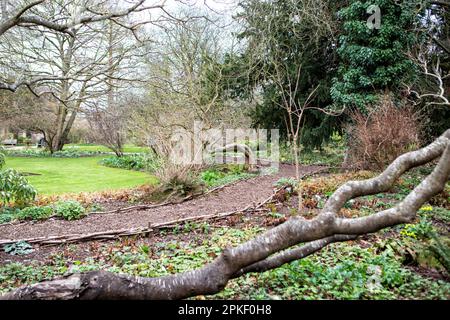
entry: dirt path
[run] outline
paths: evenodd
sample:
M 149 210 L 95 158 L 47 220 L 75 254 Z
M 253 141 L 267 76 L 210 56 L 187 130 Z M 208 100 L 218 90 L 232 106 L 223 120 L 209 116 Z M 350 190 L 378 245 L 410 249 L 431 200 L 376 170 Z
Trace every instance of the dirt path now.
M 176 204 L 145 210 L 104 214 L 93 214 L 80 220 L 70 221 L 55 219 L 34 223 L 0 226 L 0 240 L 7 239 L 19 239 L 49 236 L 57 236 L 69 234 L 83 234 L 104 231 L 143 227 L 148 227 L 149 223 L 158 223 L 195 216 L 240 210 L 250 205 L 255 205 L 270 197 L 274 189 L 273 184 L 281 177 L 295 177 L 295 167 L 288 165 L 281 165 L 278 174 L 261 176 L 233 184 L 213 193 L 180 204 Z M 322 167 L 316 166 L 302 167 L 302 174 L 316 171 Z

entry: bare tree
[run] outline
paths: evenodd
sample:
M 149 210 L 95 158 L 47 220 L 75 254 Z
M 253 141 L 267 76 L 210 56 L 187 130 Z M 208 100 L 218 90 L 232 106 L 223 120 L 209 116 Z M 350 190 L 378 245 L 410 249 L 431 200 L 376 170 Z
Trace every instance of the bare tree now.
M 74 274 L 63 278 L 22 287 L 4 295 L 1 299 L 178 299 L 220 292 L 227 284 L 229 280 L 250 272 L 262 272 L 305 257 L 334 242 L 352 240 L 361 235 L 376 232 L 384 228 L 410 222 L 415 219 L 416 213 L 424 203 L 443 190 L 450 176 L 450 129 L 429 145 L 421 149 L 401 155 L 378 176 L 368 180 L 347 182 L 337 190 L 328 200 L 318 216 L 310 220 L 299 217 L 293 218 L 236 247 L 227 249 L 210 263 L 199 269 L 183 273 L 155 278 L 147 278 L 96 271 Z M 357 197 L 385 192 L 390 189 L 398 178 L 409 169 L 431 162 L 439 159 L 432 173 L 421 182 L 414 190 L 395 206 L 368 216 L 356 218 L 339 218 L 339 212 L 346 202 Z
M 305 62 L 315 53 L 319 53 L 317 43 L 324 41 L 331 41 L 335 34 L 334 30 L 335 26 L 326 2 L 306 0 L 296 1 L 275 1 L 263 2 L 255 0 L 248 0 L 245 5 L 252 9 L 244 21 L 248 26 L 246 32 L 251 34 L 247 51 L 249 58 L 248 73 L 250 78 L 256 78 L 259 85 L 255 90 L 257 95 L 261 87 L 268 87 L 273 104 L 281 109 L 285 110 L 285 122 L 296 168 L 296 176 L 298 183 L 299 198 L 298 205 L 300 211 L 302 204 L 302 197 L 300 177 L 300 156 L 302 140 L 302 133 L 305 123 L 305 116 L 308 111 L 315 110 L 334 116 L 340 115 L 344 110 L 329 110 L 324 106 L 317 105 L 315 98 L 320 88 L 320 84 L 305 89 L 301 84 L 306 76 L 302 69 L 309 66 Z
M 55 127 L 56 119 L 55 111 L 58 109 L 58 102 L 50 95 L 43 95 L 37 98 L 24 88 L 23 88 L 14 93 L 6 91 L 1 92 L 0 97 L 0 113 L 1 125 L 8 127 L 14 130 L 19 130 L 30 131 L 36 133 L 41 133 L 46 141 L 51 142 L 56 133 Z
M 111 12 L 101 12 L 97 5 L 89 6 L 87 1 L 67 1 L 68 4 L 76 4 L 81 7 L 79 9 L 79 15 L 68 21 L 61 22 L 54 18 L 50 19 L 39 15 L 36 10 L 39 6 L 50 1 L 46 0 L 24 1 L 15 1 L 3 0 L 1 4 L 2 14 L 2 18 L 0 26 L 0 35 L 4 34 L 5 32 L 14 27 L 31 27 L 38 26 L 64 33 L 72 34 L 74 27 L 81 24 L 87 24 L 126 16 L 132 13 L 156 8 L 163 9 L 164 4 L 145 6 L 145 0 L 139 0 L 131 6 L 122 10 Z M 102 5 L 107 1 L 101 1 L 96 3 Z
M 437 106 L 439 105 L 444 106 L 450 106 L 449 95 L 447 91 L 449 87 L 445 85 L 445 80 L 449 78 L 450 74 L 444 74 L 440 66 L 440 59 L 441 58 L 437 57 L 435 62 L 430 66 L 428 60 L 430 59 L 422 52 L 416 57 L 411 56 L 412 60 L 420 67 L 426 79 L 429 83 L 429 85 L 434 92 L 418 92 L 417 90 L 413 90 L 410 86 L 407 86 L 407 90 L 408 94 L 413 95 L 417 102 L 415 103 L 420 103 L 425 101 L 426 106 L 434 105 Z
M 203 123 L 203 129 L 207 130 L 213 127 L 222 127 L 235 125 L 244 118 L 244 108 L 234 108 L 234 101 L 227 100 L 222 92 L 223 70 L 226 66 L 223 62 L 224 49 L 221 44 L 221 37 L 224 31 L 222 27 L 211 23 L 215 18 L 206 17 L 210 20 L 202 19 L 189 20 L 188 22 L 173 21 L 167 22 L 155 38 L 156 43 L 152 45 L 148 59 L 148 84 L 146 90 L 146 95 L 140 105 L 136 105 L 131 114 L 133 130 L 146 145 L 150 139 L 158 154 L 168 156 L 170 148 L 166 142 L 170 140 L 174 130 L 179 129 L 193 133 L 195 120 Z M 199 16 L 208 14 L 194 10 L 179 12 L 183 16 Z
M 169 12 L 166 7 L 166 0 L 132 0 L 124 2 L 113 0 L 0 0 L 0 35 L 2 39 L 12 31 L 20 29 L 40 32 L 51 31 L 57 34 L 77 38 L 77 30 L 85 28 L 94 28 L 100 24 L 109 21 L 120 27 L 129 31 L 139 41 L 139 32 L 143 26 L 148 24 L 158 27 L 168 21 L 185 22 L 190 19 L 203 18 L 202 16 L 197 17 L 179 18 Z M 64 75 L 52 75 L 37 72 L 33 74 L 12 74 L 6 78 L 0 77 L 0 90 L 16 91 L 19 87 L 24 86 L 32 89 L 42 83 L 58 80 L 68 80 Z M 58 3 L 60 4 L 58 11 L 50 13 L 46 9 Z M 181 5 L 185 5 L 184 1 L 177 0 Z
M 102 0 L 89 1 L 71 0 L 65 0 L 61 10 L 53 15 L 46 14 L 44 8 L 52 4 L 53 1 L 45 0 L 25 1 L 17 1 L 1 0 L 0 37 L 3 37 L 10 30 L 14 30 L 18 28 L 41 31 L 45 30 L 67 35 L 72 37 L 76 37 L 77 30 L 84 26 L 91 25 L 107 20 L 113 21 L 122 27 L 127 29 L 135 33 L 140 26 L 147 23 L 155 23 L 155 20 L 133 22 L 120 20 L 120 18 L 126 17 L 136 13 L 158 10 L 161 16 L 166 18 L 171 15 L 165 10 L 165 0 L 153 5 L 146 5 L 144 0 L 137 0 L 132 4 L 124 8 L 119 7 L 112 11 L 108 1 Z M 26 86 L 30 88 L 44 81 L 59 80 L 65 77 L 59 75 L 57 76 L 45 74 L 36 74 L 17 77 L 14 79 L 0 80 L 0 89 L 15 91 L 22 86 Z M 76 8 L 71 12 L 67 12 L 66 8 Z
M 69 133 L 78 114 L 88 108 L 90 103 L 101 100 L 104 95 L 112 96 L 113 87 L 121 87 L 126 82 L 137 80 L 130 70 L 139 66 L 136 61 L 139 57 L 140 42 L 126 39 L 131 37 L 128 29 L 121 27 L 127 20 L 121 21 L 117 17 L 115 21 L 121 25 L 113 24 L 112 20 L 105 21 L 101 20 L 88 26 L 81 24 L 71 27 L 71 34 L 64 34 L 52 29 L 36 30 L 14 30 L 5 35 L 0 47 L 0 53 L 2 57 L 2 66 L 12 74 L 22 74 L 29 78 L 36 78 L 40 74 L 45 74 L 50 81 L 40 81 L 40 89 L 36 90 L 30 87 L 37 96 L 45 92 L 49 92 L 59 101 L 59 105 L 55 112 L 56 117 L 55 132 L 51 139 L 53 143 L 48 143 L 50 151 L 62 150 Z M 58 16 L 63 15 L 74 18 L 80 5 L 79 1 L 56 0 L 41 5 L 40 9 L 43 14 L 51 16 Z
M 128 109 L 125 104 L 116 103 L 116 104 L 110 106 L 105 110 L 98 108 L 89 112 L 87 118 L 89 125 L 89 132 L 90 140 L 106 147 L 113 151 L 117 157 L 123 157 L 123 149 L 126 138 L 126 126 L 128 119 Z

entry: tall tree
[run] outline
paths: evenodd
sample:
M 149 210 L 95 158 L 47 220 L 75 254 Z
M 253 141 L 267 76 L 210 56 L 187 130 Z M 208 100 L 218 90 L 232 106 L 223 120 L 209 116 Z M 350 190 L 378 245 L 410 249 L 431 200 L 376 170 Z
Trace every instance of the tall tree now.
M 56 119 L 53 130 L 46 132 L 47 145 L 51 152 L 61 150 L 66 142 L 69 133 L 78 114 L 84 110 L 92 99 L 97 100 L 109 94 L 113 78 L 117 78 L 116 85 L 122 84 L 125 79 L 124 72 L 118 72 L 120 68 L 129 67 L 131 58 L 135 56 L 136 45 L 130 41 L 125 41 L 124 28 L 116 26 L 114 38 L 120 42 L 120 49 L 114 50 L 113 46 L 119 46 L 114 44 L 108 26 L 112 23 L 101 20 L 88 26 L 81 24 L 72 27 L 70 35 L 52 29 L 34 30 L 11 30 L 4 38 L 0 46 L 0 53 L 6 69 L 12 74 L 20 74 L 34 79 L 44 74 L 53 81 L 40 82 L 41 88 L 32 90 L 38 95 L 47 92 L 52 94 L 58 102 L 58 107 L 54 110 Z M 41 13 L 46 16 L 62 16 L 61 20 L 71 21 L 77 18 L 80 2 L 69 2 L 62 0 L 43 3 L 40 7 Z M 116 22 L 120 22 L 118 17 Z
M 320 146 L 336 126 L 336 120 L 320 112 L 315 108 L 324 108 L 332 103 L 329 91 L 334 70 L 336 66 L 336 57 L 334 48 L 337 26 L 334 14 L 341 4 L 326 0 L 316 1 L 307 0 L 297 1 L 277 1 L 244 0 L 240 2 L 241 10 L 236 16 L 237 21 L 244 27 L 239 36 L 245 49 L 240 57 L 228 57 L 237 64 L 234 69 L 230 69 L 227 77 L 232 82 L 228 85 L 236 96 L 246 92 L 259 101 L 252 115 L 255 126 L 280 128 L 284 137 L 302 127 L 303 143 L 309 146 Z M 294 109 L 308 102 L 308 107 L 303 118 L 295 128 L 289 129 L 289 113 L 286 107 L 280 109 L 280 105 L 285 105 L 286 92 L 291 92 L 289 100 L 297 105 Z
M 136 0 L 126 6 L 111 10 L 107 0 L 68 0 L 64 1 L 65 5 L 61 7 L 61 11 L 56 14 L 46 14 L 44 7 L 50 5 L 52 1 L 48 0 L 1 0 L 0 5 L 0 36 L 3 42 L 3 36 L 13 30 L 21 29 L 28 30 L 52 30 L 60 34 L 75 36 L 74 29 L 108 20 L 113 21 L 120 18 L 129 16 L 135 13 L 139 13 L 158 10 L 162 17 L 171 17 L 165 9 L 164 4 L 158 3 L 147 5 L 145 0 Z M 14 91 L 23 86 L 32 87 L 44 81 L 55 80 L 60 79 L 60 77 L 54 77 L 47 74 L 18 74 L 4 72 L 0 77 L 0 89 Z M 121 26 L 134 32 L 141 25 L 146 22 L 139 21 L 131 23 L 120 23 Z M 69 13 L 66 10 L 66 5 L 76 9 Z M 145 23 L 154 23 L 155 21 L 151 19 Z
M 420 17 L 420 22 L 416 27 L 415 34 L 422 39 L 420 44 L 410 50 L 409 56 L 416 66 L 419 71 L 413 82 L 406 84 L 406 92 L 412 104 L 421 110 L 429 125 L 425 126 L 424 136 L 428 142 L 430 141 L 445 129 L 450 127 L 450 101 L 449 97 L 450 79 L 450 29 L 449 25 L 450 13 L 450 2 L 446 1 L 430 1 L 423 3 L 418 3 L 417 8 L 422 9 L 419 11 Z
M 398 92 L 407 78 L 412 76 L 415 69 L 413 64 L 406 54 L 408 49 L 415 44 L 417 39 L 413 30 L 419 16 L 409 1 L 404 5 L 394 0 L 351 0 L 347 6 L 338 12 L 342 23 L 342 33 L 339 38 L 338 54 L 340 59 L 338 74 L 331 89 L 331 94 L 336 104 L 356 108 L 362 111 L 366 111 L 367 106 L 375 103 L 380 95 L 386 90 Z M 379 16 L 373 16 L 374 19 L 381 19 L 379 24 L 367 24 L 371 13 Z
M 153 141 L 157 150 L 160 155 L 167 155 L 168 151 L 167 143 L 173 135 L 174 130 L 181 129 L 191 132 L 194 130 L 194 121 L 201 121 L 204 129 L 223 126 L 232 123 L 236 124 L 240 119 L 228 104 L 223 94 L 221 85 L 224 67 L 222 63 L 223 49 L 221 45 L 221 29 L 210 22 L 211 19 L 193 19 L 184 23 L 174 22 L 165 24 L 163 29 L 153 39 L 158 42 L 153 44 L 151 52 L 148 56 L 148 64 L 149 76 L 146 93 L 145 103 L 136 106 L 132 113 L 132 124 L 135 134 L 147 143 L 149 139 Z M 196 10 L 179 12 L 184 16 L 197 16 L 205 14 Z

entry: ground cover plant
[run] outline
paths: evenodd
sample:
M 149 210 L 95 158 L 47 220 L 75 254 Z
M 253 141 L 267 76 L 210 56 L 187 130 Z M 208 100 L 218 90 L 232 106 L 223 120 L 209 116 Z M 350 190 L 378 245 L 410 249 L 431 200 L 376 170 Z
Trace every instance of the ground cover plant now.
M 423 238 L 412 238 L 404 233 L 404 227 L 388 229 L 380 233 L 355 242 L 335 244 L 310 257 L 284 265 L 277 269 L 259 274 L 250 274 L 230 282 L 223 292 L 212 296 L 200 296 L 195 299 L 386 299 L 448 299 L 450 295 L 450 286 L 447 275 L 423 267 L 411 260 L 407 250 L 397 250 L 403 247 L 417 251 L 417 243 L 425 243 Z M 230 226 L 205 223 L 187 224 L 166 231 L 151 240 L 146 239 L 132 238 L 106 243 L 94 243 L 87 246 L 90 253 L 88 257 L 79 257 L 79 251 L 75 245 L 69 246 L 62 252 L 55 251 L 42 261 L 36 261 L 31 263 L 15 262 L 7 263 L 0 266 L 0 292 L 6 292 L 18 286 L 53 278 L 58 275 L 84 271 L 103 270 L 119 273 L 149 277 L 168 275 L 198 267 L 210 261 L 226 247 L 236 245 L 260 233 L 267 228 L 261 221 L 253 222 L 254 217 L 242 217 L 240 223 Z M 274 218 L 268 214 L 264 217 L 268 221 Z M 421 224 L 420 219 L 414 226 Z

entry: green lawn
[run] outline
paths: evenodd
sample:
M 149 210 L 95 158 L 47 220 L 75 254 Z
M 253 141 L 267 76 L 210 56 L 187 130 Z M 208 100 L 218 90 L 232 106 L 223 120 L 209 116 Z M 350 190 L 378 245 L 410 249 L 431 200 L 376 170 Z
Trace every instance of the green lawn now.
M 39 194 L 56 194 L 67 193 L 88 192 L 108 190 L 114 190 L 134 187 L 145 184 L 152 184 L 157 182 L 156 178 L 146 173 L 105 167 L 97 163 L 104 157 L 62 158 L 20 158 L 8 157 L 6 160 L 6 167 L 18 170 L 18 172 L 40 174 L 27 176 L 27 178 L 34 187 L 38 190 Z
M 64 146 L 64 150 L 90 151 L 111 152 L 113 152 L 112 151 L 104 146 L 92 144 L 67 144 Z M 137 146 L 132 144 L 126 144 L 124 147 L 124 152 L 127 153 L 144 153 L 149 151 L 149 148 Z

